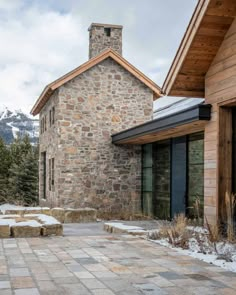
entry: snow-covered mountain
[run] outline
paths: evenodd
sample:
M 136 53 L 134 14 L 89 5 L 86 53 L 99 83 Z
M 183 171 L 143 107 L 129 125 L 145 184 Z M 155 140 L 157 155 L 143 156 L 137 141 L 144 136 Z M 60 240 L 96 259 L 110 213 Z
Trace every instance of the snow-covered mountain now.
M 37 143 L 39 134 L 39 123 L 38 119 L 35 119 L 19 110 L 13 111 L 6 107 L 5 107 L 1 109 L 0 110 L 0 137 L 8 144 L 10 144 L 18 135 L 21 136 L 28 134 L 32 143 Z

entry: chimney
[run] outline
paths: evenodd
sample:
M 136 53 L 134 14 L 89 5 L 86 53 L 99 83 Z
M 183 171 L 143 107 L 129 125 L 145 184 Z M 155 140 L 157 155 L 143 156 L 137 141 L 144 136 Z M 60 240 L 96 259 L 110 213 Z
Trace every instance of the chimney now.
M 122 55 L 122 32 L 123 26 L 117 25 L 106 24 L 92 23 L 88 30 L 89 32 L 89 59 L 93 58 L 94 57 L 106 49 L 110 48 Z

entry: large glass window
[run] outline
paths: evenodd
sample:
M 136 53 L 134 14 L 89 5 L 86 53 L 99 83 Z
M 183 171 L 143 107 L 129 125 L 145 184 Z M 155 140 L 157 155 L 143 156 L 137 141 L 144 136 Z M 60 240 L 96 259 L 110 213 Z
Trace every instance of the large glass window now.
M 153 161 L 152 152 L 152 144 L 148 144 L 143 146 L 142 151 L 142 200 L 143 214 L 148 216 L 152 216 L 153 214 L 153 194 L 152 196 L 153 188 L 153 176 L 152 165 Z
M 163 141 L 153 144 L 153 157 L 154 187 L 154 199 L 153 201 L 154 205 L 153 212 L 156 217 L 160 219 L 169 219 L 170 217 L 170 159 L 170 140 L 166 140 L 168 141 Z
M 193 134 L 189 136 L 188 147 L 188 186 L 187 209 L 187 213 L 190 218 L 197 217 L 196 215 L 200 214 L 201 219 L 203 217 L 204 199 L 204 133 L 196 133 L 198 134 Z
M 204 132 L 183 137 L 157 142 L 151 144 L 143 145 L 142 162 L 142 196 L 143 214 L 153 216 L 160 219 L 170 219 L 180 212 L 185 212 L 190 218 L 197 217 L 197 213 L 201 218 L 203 217 L 204 197 Z M 182 173 L 182 179 L 178 174 Z

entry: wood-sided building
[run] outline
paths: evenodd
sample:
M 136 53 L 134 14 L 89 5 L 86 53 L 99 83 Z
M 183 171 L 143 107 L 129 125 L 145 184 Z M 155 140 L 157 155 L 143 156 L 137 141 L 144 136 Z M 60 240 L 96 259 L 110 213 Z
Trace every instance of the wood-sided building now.
M 195 188 L 196 195 L 200 195 L 203 203 L 204 213 L 210 222 L 225 221 L 225 204 L 224 200 L 226 191 L 230 192 L 236 192 L 236 0 L 199 0 L 196 8 L 162 88 L 163 95 L 191 98 L 204 98 L 206 103 L 201 103 L 154 120 L 125 131 L 113 135 L 113 144 L 143 144 L 143 178 L 142 183 L 143 209 L 150 212 L 158 217 L 172 217 L 174 213 L 184 211 L 188 212 L 193 203 L 190 194 L 191 189 Z M 167 207 L 169 211 L 163 216 L 163 208 Z M 165 201 L 165 207 L 159 206 Z

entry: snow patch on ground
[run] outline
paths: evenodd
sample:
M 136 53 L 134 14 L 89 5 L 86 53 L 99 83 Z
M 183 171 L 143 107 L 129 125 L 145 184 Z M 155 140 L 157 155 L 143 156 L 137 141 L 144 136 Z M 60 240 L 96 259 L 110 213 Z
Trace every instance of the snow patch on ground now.
M 5 211 L 10 210 L 23 210 L 24 208 L 24 207 L 11 204 L 7 204 L 9 203 L 0 205 L 0 213 L 1 211 L 4 215 L 5 213 Z
M 25 217 L 28 218 L 33 217 L 37 217 L 40 221 L 42 224 L 49 225 L 62 224 L 59 221 L 54 218 L 54 217 L 42 214 L 26 214 Z
M 129 231 L 138 231 L 143 230 L 143 228 L 136 226 L 125 225 L 125 224 L 117 222 L 110 222 L 112 223 L 107 223 L 105 224 L 111 227 L 116 227 L 117 229 Z
M 54 218 L 54 217 L 42 214 L 25 214 L 24 217 L 20 217 L 20 215 L 0 215 L 0 225 L 21 226 L 27 226 L 36 227 L 44 225 L 54 225 L 61 224 L 59 221 Z M 18 218 L 29 219 L 27 220 L 21 221 L 17 221 L 17 217 Z
M 190 249 L 184 249 L 176 247 L 174 247 L 169 243 L 167 239 L 154 240 L 150 240 L 153 242 L 166 247 L 171 248 L 184 255 L 188 255 L 192 257 L 203 261 L 223 268 L 229 271 L 236 272 L 236 245 L 222 242 L 216 243 L 216 248 L 218 252 L 218 254 L 216 254 L 213 250 L 213 253 L 210 249 L 209 251 L 210 252 L 205 254 L 200 252 L 200 249 L 196 239 L 192 238 L 189 245 Z M 224 256 L 228 254 L 229 253 L 231 253 L 232 261 L 233 262 L 228 262 L 224 259 L 219 259 L 220 255 Z

